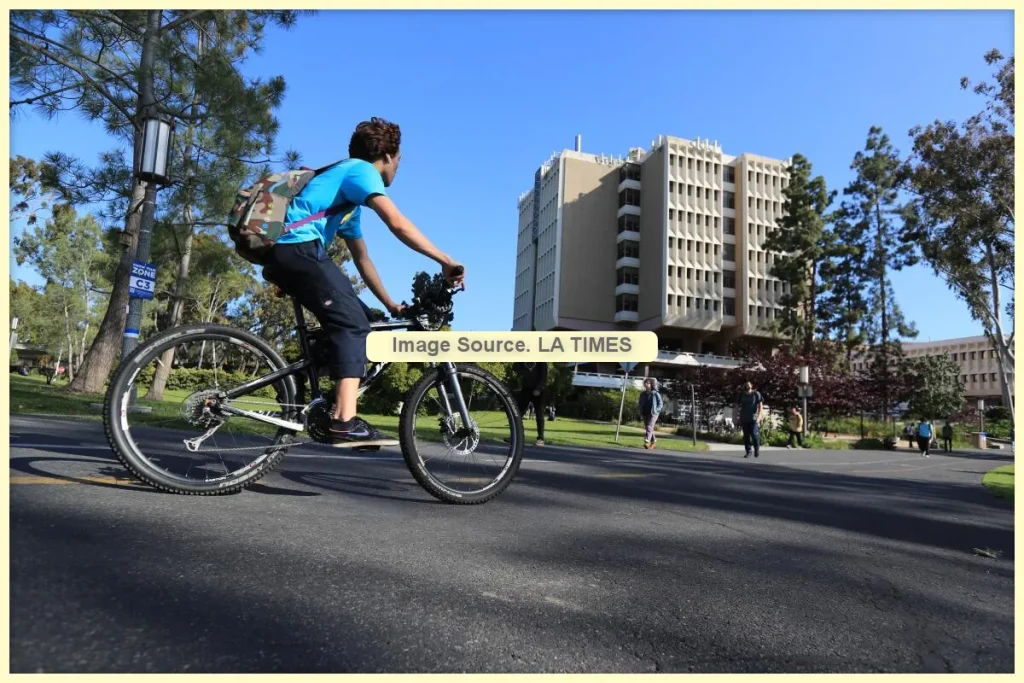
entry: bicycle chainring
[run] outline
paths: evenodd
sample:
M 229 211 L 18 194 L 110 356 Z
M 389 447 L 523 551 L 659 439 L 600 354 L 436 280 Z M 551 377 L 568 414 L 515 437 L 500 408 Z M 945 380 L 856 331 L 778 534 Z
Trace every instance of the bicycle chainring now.
M 306 428 L 307 432 L 313 440 L 319 443 L 330 443 L 329 428 L 331 423 L 333 407 L 326 400 L 320 399 L 313 403 L 306 412 Z

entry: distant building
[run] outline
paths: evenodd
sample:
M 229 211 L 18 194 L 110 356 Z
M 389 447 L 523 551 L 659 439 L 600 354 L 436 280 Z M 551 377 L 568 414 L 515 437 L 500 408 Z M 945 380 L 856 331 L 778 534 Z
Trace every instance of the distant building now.
M 769 325 L 779 313 L 785 285 L 769 274 L 776 255 L 764 249 L 764 243 L 782 217 L 783 191 L 788 182 L 787 161 L 748 154 L 728 156 L 716 142 L 661 136 L 647 150 L 633 147 L 625 158 L 583 153 L 578 135 L 575 149 L 554 154 L 534 172 L 533 188 L 520 196 L 512 330 L 653 331 L 657 334 L 662 352 L 652 368 L 638 368 L 637 372 L 673 376 L 681 365 L 736 366 L 726 356 L 730 343 L 740 337 L 770 345 Z M 616 368 L 603 365 L 587 369 L 608 372 Z
M 946 356 L 958 364 L 965 387 L 965 396 L 973 401 L 984 399 L 987 405 L 1002 405 L 1002 396 L 999 374 L 999 367 L 993 343 L 985 335 L 926 342 L 903 342 L 902 347 L 906 357 L 911 358 Z M 870 358 L 862 354 L 855 357 L 852 363 L 852 370 L 863 371 L 870 367 Z M 1014 378 L 1014 368 L 1008 367 L 1011 396 L 1015 395 L 1013 386 Z

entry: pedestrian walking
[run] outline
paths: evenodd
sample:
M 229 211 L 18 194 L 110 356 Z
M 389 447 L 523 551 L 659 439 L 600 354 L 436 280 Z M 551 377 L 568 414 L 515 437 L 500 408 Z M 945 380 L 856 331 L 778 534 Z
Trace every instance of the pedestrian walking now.
M 789 433 L 789 439 L 787 445 L 787 449 L 793 449 L 794 437 L 800 448 L 804 448 L 804 444 L 802 438 L 803 423 L 804 419 L 798 408 L 794 406 L 788 419 L 787 430 Z
M 525 415 L 528 406 L 532 404 L 533 414 L 536 419 L 537 433 L 536 446 L 544 446 L 544 427 L 546 412 L 548 367 L 546 363 L 524 362 L 513 363 L 513 368 L 519 375 L 521 382 L 517 398 L 520 413 Z
M 917 426 L 917 436 L 920 453 L 925 457 L 930 457 L 930 451 L 932 436 L 932 425 L 926 418 L 922 418 Z
M 749 458 L 752 450 L 755 458 L 759 457 L 760 444 L 759 439 L 759 424 L 762 416 L 763 406 L 763 399 L 760 393 L 755 390 L 753 382 L 748 380 L 745 385 L 745 390 L 739 398 L 739 417 L 744 439 L 745 458 Z
M 656 447 L 656 441 L 655 426 L 663 406 L 663 400 L 657 388 L 656 378 L 647 377 L 644 382 L 645 390 L 639 397 L 639 406 L 645 429 L 644 449 L 652 449 Z
M 944 451 L 949 452 L 952 450 L 953 429 L 949 421 L 947 420 L 942 429 L 942 433 L 943 447 Z

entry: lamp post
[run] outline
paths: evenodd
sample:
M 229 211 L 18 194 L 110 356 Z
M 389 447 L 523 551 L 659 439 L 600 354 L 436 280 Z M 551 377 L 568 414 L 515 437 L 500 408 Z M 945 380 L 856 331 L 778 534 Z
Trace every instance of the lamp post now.
M 157 187 L 170 183 L 168 168 L 173 136 L 173 124 L 171 120 L 150 114 L 143 114 L 140 143 L 136 156 L 137 162 L 134 176 L 145 183 L 145 189 L 136 254 L 129 283 L 129 303 L 124 332 L 121 357 L 122 362 L 137 346 L 141 325 L 143 301 L 152 299 L 154 295 L 156 275 L 155 265 L 148 263 L 150 252 L 153 224 L 155 219 Z M 130 403 L 135 405 L 135 389 L 133 388 Z

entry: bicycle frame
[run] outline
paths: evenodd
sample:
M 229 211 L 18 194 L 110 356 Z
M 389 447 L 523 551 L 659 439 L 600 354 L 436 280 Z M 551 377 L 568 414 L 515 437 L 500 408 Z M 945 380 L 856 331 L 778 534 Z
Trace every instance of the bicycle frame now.
M 222 393 L 221 398 L 230 400 L 260 389 L 285 378 L 297 375 L 308 381 L 311 396 L 303 410 L 307 410 L 314 403 L 325 399 L 319 385 L 320 376 L 313 358 L 310 342 L 310 328 L 305 319 L 301 304 L 293 298 L 296 325 L 295 329 L 298 334 L 302 356 L 299 361 Z M 450 362 L 429 363 L 431 368 L 439 367 L 437 387 L 442 398 L 447 417 L 451 417 L 453 410 L 449 392 L 454 396 L 455 409 L 463 420 L 462 425 L 472 425 L 464 398 L 457 380 L 455 363 Z M 222 404 L 220 408 L 222 412 L 248 417 L 255 420 L 300 432 L 306 429 L 304 424 L 272 417 Z M 371 331 L 396 330 L 418 330 L 424 328 L 419 318 L 406 321 L 393 320 L 370 324 Z M 358 393 L 359 397 L 376 381 L 390 362 L 376 362 L 361 379 Z M 449 391 L 441 391 L 446 386 Z

